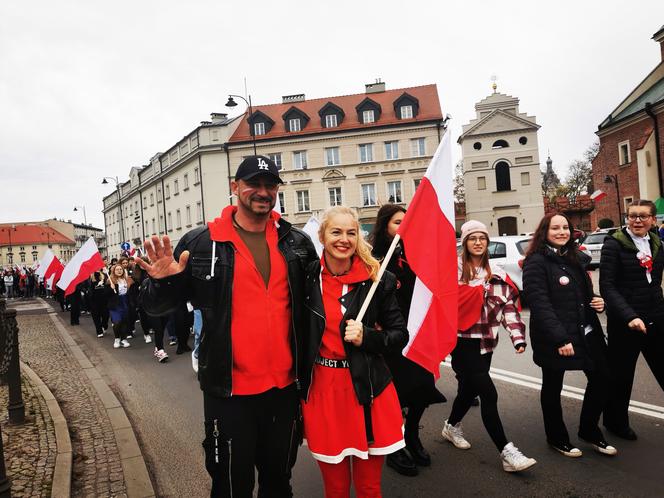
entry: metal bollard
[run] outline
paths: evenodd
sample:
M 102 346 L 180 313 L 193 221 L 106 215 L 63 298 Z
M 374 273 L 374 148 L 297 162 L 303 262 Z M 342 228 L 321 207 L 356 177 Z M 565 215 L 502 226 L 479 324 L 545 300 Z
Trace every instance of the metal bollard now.
M 18 327 L 16 319 L 16 310 L 12 309 L 6 310 L 4 301 L 0 306 L 0 339 L 4 339 L 3 350 L 0 354 L 0 374 L 6 373 L 9 392 L 9 396 L 8 413 L 10 422 L 16 424 L 24 423 L 25 417 L 25 413 L 24 404 L 22 398 L 20 369 L 19 360 Z

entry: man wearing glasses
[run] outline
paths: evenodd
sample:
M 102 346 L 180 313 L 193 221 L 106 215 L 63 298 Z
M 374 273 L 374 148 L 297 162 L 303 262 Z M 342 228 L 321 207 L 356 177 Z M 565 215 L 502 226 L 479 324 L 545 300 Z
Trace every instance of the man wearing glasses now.
M 664 252 L 659 235 L 650 229 L 656 224 L 656 205 L 649 200 L 636 200 L 629 205 L 627 215 L 627 227 L 606 238 L 602 250 L 600 265 L 600 290 L 607 306 L 609 364 L 611 372 L 611 390 L 608 403 L 604 413 L 604 426 L 618 437 L 635 441 L 638 437 L 629 424 L 628 411 L 638 353 L 642 353 L 657 381 L 664 391 L 664 299 L 662 295 L 662 274 L 664 267 Z

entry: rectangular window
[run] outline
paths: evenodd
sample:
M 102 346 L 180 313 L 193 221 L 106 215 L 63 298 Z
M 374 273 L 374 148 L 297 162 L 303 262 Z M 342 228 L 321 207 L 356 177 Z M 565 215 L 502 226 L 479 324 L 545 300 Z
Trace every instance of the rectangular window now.
M 167 213 L 168 226 L 168 230 L 169 232 L 173 230 L 172 215 L 171 211 Z
M 486 177 L 482 176 L 481 176 L 477 178 L 477 186 L 478 190 L 486 190 Z
M 524 186 L 530 185 L 530 177 L 529 172 L 522 172 L 521 175 L 521 185 Z
M 174 195 L 179 195 L 179 180 L 174 180 L 173 184 L 174 186 Z
M 363 123 L 365 124 L 374 123 L 375 119 L 374 110 L 366 110 L 362 112 L 363 119 Z
M 194 169 L 194 185 L 196 185 L 200 183 L 200 175 L 199 168 L 197 167 L 195 168 Z
M 266 133 L 265 128 L 265 123 L 263 122 L 256 122 L 258 123 L 254 123 L 254 133 L 257 137 L 259 135 L 263 135 Z
M 377 205 L 376 199 L 376 195 L 375 184 L 361 184 L 362 194 L 362 206 L 373 206 Z
M 159 233 L 163 233 L 164 231 L 164 219 L 163 215 L 160 215 L 159 218 L 159 224 L 158 229 L 159 227 Z
M 173 150 L 170 155 L 170 160 L 171 164 L 177 162 L 178 158 L 178 153 L 177 149 L 175 150 Z
M 176 212 L 176 227 L 178 230 L 182 228 L 181 212 L 180 209 L 177 209 Z
M 193 150 L 197 148 L 198 148 L 199 144 L 198 136 L 196 135 L 195 135 L 191 137 L 191 149 Z
M 279 171 L 280 170 L 282 169 L 282 154 L 280 153 L 270 153 L 272 154 L 268 154 L 268 156 L 276 165 Z
M 401 181 L 387 181 L 387 186 L 388 202 L 393 203 L 399 203 L 403 202 L 402 194 Z
M 293 153 L 293 157 L 294 169 L 298 170 L 307 169 L 308 164 L 307 163 L 307 156 L 306 151 L 297 151 Z
M 325 149 L 326 163 L 327 166 L 334 166 L 340 164 L 339 147 L 331 147 Z
M 184 174 L 183 180 L 183 184 L 184 188 L 185 191 L 189 189 L 189 187 L 188 174 Z
M 191 213 L 191 209 L 189 205 L 187 205 L 185 211 L 185 218 L 187 227 L 190 227 L 192 223 Z
M 33 253 L 33 262 L 34 262 L 38 261 L 38 257 L 37 253 Z
M 626 142 L 622 142 L 618 145 L 619 149 L 619 164 L 622 165 L 628 164 L 631 160 L 630 154 L 629 141 L 624 141 Z
M 298 212 L 303 212 L 310 211 L 309 196 L 309 190 L 303 190 L 301 191 L 296 191 L 297 202 L 297 206 Z
M 368 163 L 373 161 L 373 144 L 360 144 L 360 163 Z
M 33 245 L 32 248 L 32 250 L 37 250 L 37 246 Z
M 145 222 L 145 233 L 148 234 L 149 232 L 149 225 L 147 219 Z
M 420 157 L 426 155 L 425 146 L 425 138 L 416 138 L 411 140 L 411 157 Z
M 187 143 L 185 143 L 180 146 L 180 157 L 184 157 L 189 151 L 189 144 Z
M 21 263 L 25 263 L 26 262 L 25 258 L 25 254 L 24 253 L 20 253 L 20 261 Z
M 329 195 L 329 205 L 332 206 L 342 205 L 342 200 L 341 187 L 334 187 L 328 189 Z
M 292 132 L 296 132 L 301 131 L 301 123 L 299 118 L 292 118 L 294 119 L 289 119 L 289 131 Z
M 196 205 L 197 207 L 197 222 L 199 223 L 203 221 L 202 203 L 199 200 Z
M 279 205 L 280 209 L 279 210 L 281 214 L 285 214 L 286 211 L 285 200 L 284 192 L 278 192 Z
M 333 128 L 338 126 L 337 121 L 337 115 L 335 114 L 329 114 L 325 116 L 325 127 L 328 128 Z
M 162 202 L 162 192 L 161 187 L 157 187 L 157 202 L 160 203 Z
M 152 224 L 152 233 L 154 236 L 157 232 L 156 231 L 156 222 L 155 218 L 152 218 L 151 222 Z
M 162 168 L 164 168 L 168 166 L 169 164 L 169 159 L 168 155 L 164 155 L 161 159 L 162 164 Z
M 147 209 L 148 205 L 147 207 L 147 198 L 144 194 L 143 199 L 143 208 L 144 210 Z
M 402 106 L 400 107 L 401 115 L 401 119 L 408 119 L 413 118 L 413 109 L 411 105 L 405 105 L 407 106 Z
M 170 186 L 171 185 L 167 184 L 165 186 L 165 198 L 168 199 L 170 198 Z
M 150 206 L 154 206 L 154 194 L 152 193 L 150 193 Z
M 385 159 L 390 160 L 399 159 L 398 148 L 398 141 L 391 141 L 389 142 L 385 142 Z

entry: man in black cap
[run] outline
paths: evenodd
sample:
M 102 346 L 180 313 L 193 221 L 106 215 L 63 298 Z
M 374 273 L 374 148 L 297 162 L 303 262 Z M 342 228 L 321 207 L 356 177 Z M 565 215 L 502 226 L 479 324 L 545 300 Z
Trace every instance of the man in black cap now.
M 292 497 L 290 478 L 300 440 L 298 425 L 298 352 L 304 332 L 303 307 L 304 268 L 318 257 L 308 236 L 285 221 L 273 210 L 281 181 L 276 163 L 264 156 L 251 156 L 242 161 L 230 186 L 238 201 L 237 206 L 227 206 L 217 219 L 184 235 L 173 252 L 168 236 L 146 240 L 145 245 L 151 264 L 139 262 L 151 277 L 142 289 L 143 305 L 148 314 L 160 316 L 169 313 L 184 301 L 190 301 L 194 308 L 202 311 L 203 323 L 199 353 L 198 377 L 204 396 L 206 467 L 212 478 L 211 496 L 253 496 L 254 472 L 258 469 L 259 497 Z

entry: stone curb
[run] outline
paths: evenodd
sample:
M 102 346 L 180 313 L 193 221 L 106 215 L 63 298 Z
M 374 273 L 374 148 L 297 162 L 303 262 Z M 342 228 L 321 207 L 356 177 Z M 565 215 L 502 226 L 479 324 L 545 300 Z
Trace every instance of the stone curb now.
M 48 313 L 61 337 L 97 392 L 107 413 L 112 426 L 124 475 L 128 498 L 155 498 L 155 492 L 150 479 L 146 464 L 130 422 L 120 402 L 97 370 L 71 336 L 57 315 Z M 54 492 L 53 496 L 58 496 Z
M 36 373 L 27 365 L 21 361 L 20 364 L 21 371 L 28 377 L 30 381 L 37 389 L 45 401 L 54 426 L 57 450 L 52 485 L 51 496 L 66 498 L 70 498 L 71 488 L 72 458 L 72 449 L 67 422 L 61 410 L 57 401 L 50 390 Z

